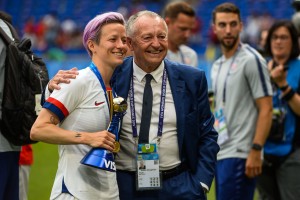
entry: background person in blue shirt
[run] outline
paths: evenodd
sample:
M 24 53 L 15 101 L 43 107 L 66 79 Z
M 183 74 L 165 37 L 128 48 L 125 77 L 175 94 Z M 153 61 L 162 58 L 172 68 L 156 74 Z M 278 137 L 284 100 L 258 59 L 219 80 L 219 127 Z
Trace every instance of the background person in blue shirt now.
M 264 160 L 262 173 L 258 180 L 258 188 L 261 198 L 265 200 L 270 199 L 276 200 L 285 199 L 293 200 L 294 199 L 299 199 L 300 195 L 300 175 L 299 171 L 300 167 L 300 99 L 300 68 L 298 36 L 294 26 L 290 21 L 284 20 L 275 22 L 269 31 L 265 48 L 266 52 L 272 59 L 268 62 L 268 67 L 271 76 L 273 88 L 273 121 L 270 133 L 264 147 Z

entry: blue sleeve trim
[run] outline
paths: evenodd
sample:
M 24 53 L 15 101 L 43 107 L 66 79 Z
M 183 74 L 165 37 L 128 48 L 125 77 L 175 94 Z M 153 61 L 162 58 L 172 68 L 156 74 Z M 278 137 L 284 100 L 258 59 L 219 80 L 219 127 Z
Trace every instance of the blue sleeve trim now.
M 263 74 L 261 62 L 260 62 L 258 57 L 253 51 L 253 50 L 248 47 L 246 47 L 250 52 L 251 53 L 255 56 L 256 61 L 258 68 L 259 74 L 263 89 L 265 96 L 270 96 L 270 94 L 268 92 L 266 81 L 266 80 Z
M 64 120 L 65 116 L 66 117 L 63 113 L 58 107 L 51 103 L 47 102 L 45 102 L 43 106 L 43 108 L 45 108 L 49 110 L 55 114 L 56 114 L 60 121 L 60 122 Z

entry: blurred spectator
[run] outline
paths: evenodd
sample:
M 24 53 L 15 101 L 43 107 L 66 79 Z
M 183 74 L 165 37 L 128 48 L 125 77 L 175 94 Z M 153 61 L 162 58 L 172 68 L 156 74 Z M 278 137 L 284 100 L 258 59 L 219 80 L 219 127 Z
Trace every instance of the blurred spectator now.
M 260 31 L 265 30 L 271 29 L 270 28 L 273 24 L 274 23 L 274 19 L 269 12 L 263 12 L 263 14 L 259 17 L 260 19 L 259 18 L 260 24 Z
M 65 50 L 71 49 L 72 47 L 70 46 L 74 44 L 72 44 L 72 39 L 74 36 L 77 30 L 77 28 L 76 24 L 73 20 L 69 18 L 70 19 L 65 19 L 60 25 L 60 30 L 58 35 L 57 33 L 56 41 L 55 41 L 57 45 L 61 48 Z
M 32 16 L 28 18 L 25 22 L 23 32 L 24 32 L 23 37 L 29 38 L 31 40 L 33 48 L 34 47 L 36 46 L 36 39 L 37 41 L 35 30 L 35 25 L 34 16 L 33 18 Z
M 300 79 L 300 61 L 298 57 L 300 52 L 299 50 L 297 30 L 290 21 L 284 20 L 275 23 L 270 29 L 266 44 L 266 51 L 272 59 L 269 61 L 268 66 L 273 85 L 273 120 L 271 130 L 264 147 L 264 155 L 263 172 L 258 179 L 258 189 L 262 200 L 270 200 L 268 199 L 279 200 L 287 199 L 294 200 L 299 199 L 300 193 L 300 175 L 298 172 L 300 168 Z
M 298 32 L 298 35 L 300 35 L 300 1 L 298 0 L 294 0 L 292 3 L 292 5 L 296 12 L 294 13 L 292 17 L 292 21 L 294 25 Z
M 58 34 L 60 27 L 60 22 L 58 20 L 55 12 L 52 12 L 52 13 L 45 15 L 43 19 L 43 23 L 45 24 L 46 28 L 45 37 L 48 48 L 54 47 L 56 43 L 56 38 Z
M 247 18 L 246 23 L 244 29 L 245 27 L 245 29 L 242 34 L 243 40 L 253 46 L 256 47 L 256 46 L 259 42 L 260 34 L 263 30 L 266 30 L 270 28 L 274 21 L 273 17 L 267 12 L 263 12 L 263 14 L 262 15 L 257 13 L 258 12 L 254 12 L 249 16 Z
M 69 49 L 79 49 L 83 48 L 82 41 L 82 31 L 81 31 L 77 29 L 72 33 L 70 40 L 69 45 L 68 44 Z
M 44 22 L 43 18 L 41 18 L 36 25 L 36 29 L 35 34 L 36 32 L 36 40 L 37 38 L 35 48 L 38 50 L 42 51 L 46 50 L 47 46 L 47 43 L 45 39 L 45 34 L 47 30 L 46 31 L 46 26 Z
M 129 17 L 134 14 L 140 11 L 145 10 L 146 10 L 146 7 L 142 0 L 131 0 L 131 9 L 129 13 Z
M 296 29 L 297 29 L 298 35 L 300 35 L 299 32 L 300 34 L 300 12 L 296 12 L 292 17 L 292 21 Z
M 124 17 L 126 21 L 129 17 L 129 11 L 128 7 L 125 6 L 127 5 L 123 5 L 119 7 L 117 11 L 118 12 L 122 14 Z
M 35 30 L 34 17 L 30 16 L 32 17 L 30 17 L 25 21 L 24 28 L 24 33 L 33 34 L 35 34 Z
M 75 20 L 73 20 L 69 18 L 70 19 L 67 19 L 63 21 L 62 22 L 60 26 L 64 34 L 71 35 L 76 31 L 77 27 L 75 22 L 73 21 Z
M 192 31 L 195 27 L 196 20 L 196 16 L 195 12 L 191 6 L 187 3 L 182 1 L 177 1 L 179 2 L 174 2 L 166 5 L 163 14 L 165 20 L 168 27 L 168 51 L 167 58 L 173 61 L 179 62 L 185 64 L 196 67 L 198 67 L 198 56 L 196 52 L 192 49 L 186 45 L 187 41 L 191 37 Z
M 263 30 L 261 31 L 260 31 L 258 44 L 257 45 L 257 50 L 262 56 L 266 58 L 267 54 L 266 55 L 265 48 L 266 41 L 268 34 L 268 30 Z
M 247 17 L 246 23 L 244 29 L 244 33 L 246 37 L 246 42 L 253 46 L 257 44 L 257 40 L 260 30 L 260 20 L 261 20 L 257 12 L 253 12 L 252 14 Z

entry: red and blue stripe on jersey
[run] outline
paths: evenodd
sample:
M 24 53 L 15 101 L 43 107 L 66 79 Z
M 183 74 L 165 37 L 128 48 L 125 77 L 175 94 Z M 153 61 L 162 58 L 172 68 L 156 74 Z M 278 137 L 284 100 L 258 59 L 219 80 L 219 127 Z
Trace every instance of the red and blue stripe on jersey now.
M 60 121 L 61 121 L 69 115 L 69 113 L 65 106 L 59 101 L 51 97 L 49 97 L 45 103 L 44 102 L 43 108 L 49 109 L 49 110 L 55 114 L 56 114 Z

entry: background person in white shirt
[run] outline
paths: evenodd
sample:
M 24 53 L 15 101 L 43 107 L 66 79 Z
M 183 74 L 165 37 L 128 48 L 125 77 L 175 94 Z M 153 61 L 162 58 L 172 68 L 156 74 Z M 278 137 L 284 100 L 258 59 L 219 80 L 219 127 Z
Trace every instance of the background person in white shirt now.
M 196 52 L 191 48 L 186 45 L 188 40 L 191 36 L 193 28 L 195 27 L 196 21 L 196 14 L 194 10 L 191 5 L 183 1 L 174 2 L 167 4 L 163 12 L 163 15 L 168 27 L 168 48 L 167 59 L 191 66 L 198 67 L 198 56 Z
M 262 172 L 262 148 L 267 138 L 272 121 L 272 90 L 269 73 L 264 59 L 258 52 L 248 45 L 241 43 L 239 35 L 243 27 L 241 20 L 240 11 L 238 7 L 231 3 L 224 3 L 217 6 L 213 12 L 213 29 L 221 44 L 222 56 L 214 62 L 211 71 L 212 84 L 215 96 L 214 99 L 214 107 L 216 123 L 216 128 L 219 134 L 218 141 L 220 147 L 220 151 L 217 156 L 218 161 L 216 171 L 216 200 L 236 199 L 252 200 L 254 195 L 256 178 Z

